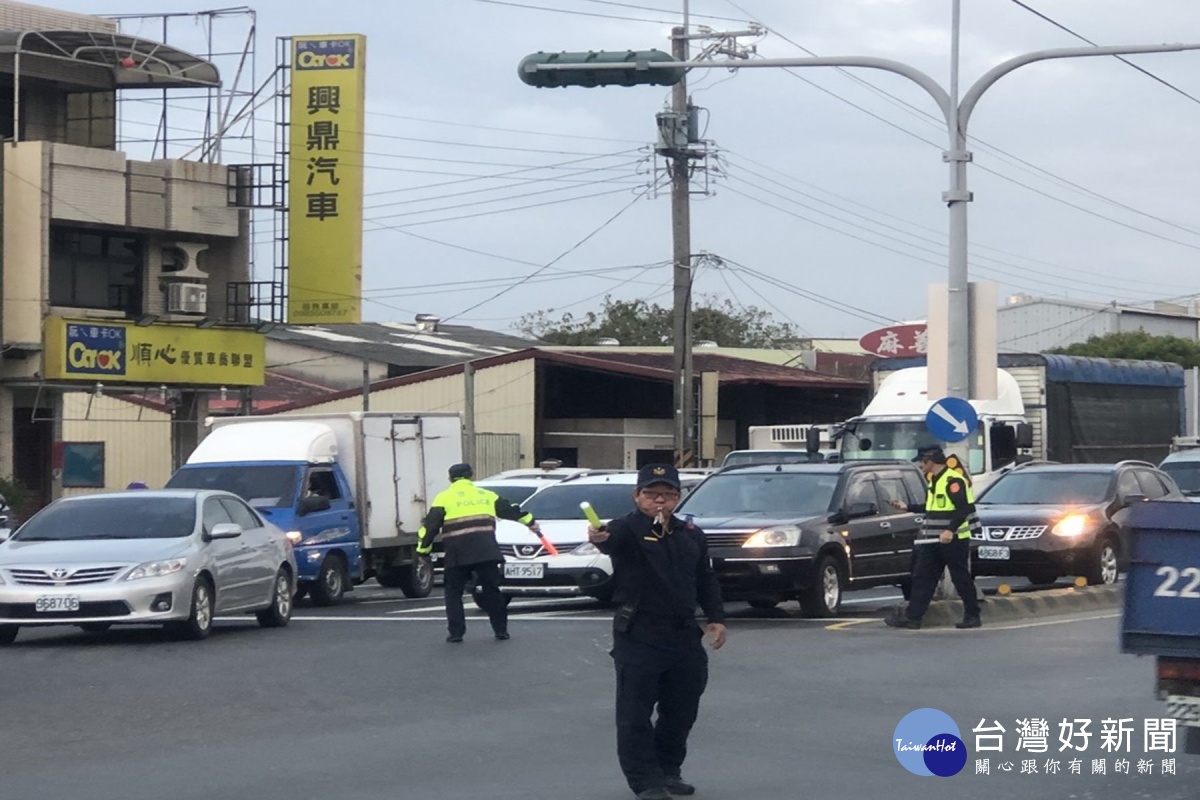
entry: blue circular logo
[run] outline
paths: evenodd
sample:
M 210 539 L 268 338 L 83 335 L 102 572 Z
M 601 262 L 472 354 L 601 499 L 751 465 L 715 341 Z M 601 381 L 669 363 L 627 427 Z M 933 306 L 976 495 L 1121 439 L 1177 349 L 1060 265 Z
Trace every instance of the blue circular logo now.
M 968 756 L 959 728 L 950 716 L 936 709 L 922 708 L 907 714 L 896 727 L 892 740 L 892 747 L 898 761 L 905 769 L 914 774 L 924 776 L 950 777 L 959 773 L 965 766 Z

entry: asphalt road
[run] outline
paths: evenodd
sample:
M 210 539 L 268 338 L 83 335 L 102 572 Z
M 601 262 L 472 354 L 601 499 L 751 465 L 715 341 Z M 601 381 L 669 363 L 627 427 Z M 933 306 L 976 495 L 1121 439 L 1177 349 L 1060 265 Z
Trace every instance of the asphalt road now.
M 616 800 L 629 797 L 615 759 L 608 614 L 583 601 L 515 601 L 511 642 L 494 642 L 484 619 L 471 619 L 465 644 L 447 645 L 438 600 L 401 601 L 379 590 L 355 592 L 358 602 L 329 610 L 302 606 L 289 629 L 264 632 L 251 621 L 224 620 L 206 643 L 174 643 L 155 630 L 121 629 L 96 637 L 68 628 L 23 631 L 16 645 L 0 653 L 0 797 L 24 800 L 370 799 Z M 863 601 L 836 622 L 803 620 L 791 606 L 763 615 L 733 604 L 728 647 L 712 655 L 710 682 L 684 774 L 700 786 L 699 799 L 948 798 L 1193 798 L 1200 773 L 1200 756 L 1175 755 L 1177 775 L 1160 775 L 1162 753 L 1151 775 L 1137 775 L 1143 720 L 1162 714 L 1151 694 L 1152 661 L 1119 654 L 1115 613 L 1034 621 L 1032 625 L 969 631 L 892 631 L 870 617 L 876 603 Z M 1050 754 L 1056 758 L 1059 719 L 1136 719 L 1131 775 L 1113 775 L 1116 758 L 1093 739 L 1080 775 L 1020 775 L 1021 755 L 1013 753 L 1015 720 L 1035 716 L 1051 722 Z M 893 757 L 892 734 L 901 717 L 922 706 L 938 708 L 955 719 L 972 754 L 963 773 L 946 779 L 909 775 Z M 988 753 L 991 775 L 975 775 L 974 725 L 997 720 L 1009 731 L 1004 754 Z M 1091 761 L 1104 757 L 1108 774 L 1093 777 Z M 852 601 L 891 596 L 884 593 L 851 595 Z M 1001 761 L 1016 763 L 1012 774 L 998 771 Z

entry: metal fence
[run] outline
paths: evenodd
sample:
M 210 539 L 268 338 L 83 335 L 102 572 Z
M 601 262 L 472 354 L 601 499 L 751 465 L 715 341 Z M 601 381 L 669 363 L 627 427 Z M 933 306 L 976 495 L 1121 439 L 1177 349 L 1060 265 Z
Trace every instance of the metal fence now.
M 519 434 L 511 433 L 477 433 L 475 447 L 476 451 L 474 469 L 475 476 L 484 477 L 506 470 L 519 468 L 521 464 L 521 438 Z

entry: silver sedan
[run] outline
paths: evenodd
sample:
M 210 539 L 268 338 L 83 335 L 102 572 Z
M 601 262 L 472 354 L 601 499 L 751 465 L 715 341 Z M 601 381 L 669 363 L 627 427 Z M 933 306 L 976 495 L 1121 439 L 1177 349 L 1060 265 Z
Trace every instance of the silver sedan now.
M 290 621 L 296 569 L 292 548 L 284 533 L 264 520 L 238 496 L 224 492 L 189 490 L 135 491 L 61 498 L 26 521 L 0 548 L 0 645 L 13 643 L 21 626 L 76 625 L 90 632 L 102 632 L 114 624 L 163 623 L 184 639 L 204 639 L 210 633 L 215 614 L 255 613 L 263 627 L 283 627 Z

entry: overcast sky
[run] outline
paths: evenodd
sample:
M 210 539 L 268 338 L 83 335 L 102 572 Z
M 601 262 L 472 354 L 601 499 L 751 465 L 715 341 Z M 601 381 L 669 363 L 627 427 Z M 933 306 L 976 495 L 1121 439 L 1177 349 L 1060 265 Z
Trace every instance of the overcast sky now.
M 517 80 L 516 63 L 533 50 L 669 49 L 669 27 L 682 21 L 682 0 L 371 0 L 258 0 L 257 79 L 271 74 L 276 36 L 360 32 L 369 36 L 364 317 L 381 321 L 409 321 L 418 312 L 503 331 L 524 312 L 545 309 L 580 314 L 599 306 L 605 294 L 670 303 L 670 196 L 645 194 L 657 172 L 648 149 L 669 90 L 656 87 L 535 90 Z M 694 102 L 707 110 L 705 133 L 716 153 L 706 196 L 693 204 L 692 250 L 720 255 L 726 266 L 701 268 L 695 290 L 763 308 L 812 336 L 857 336 L 888 321 L 923 318 L 927 284 L 946 278 L 945 127 L 925 92 L 896 75 L 824 69 L 699 70 L 689 78 Z M 970 236 L 973 279 L 998 281 L 1002 297 L 1016 293 L 1138 303 L 1200 294 L 1200 52 L 1131 57 L 1168 86 L 1110 57 L 1031 65 L 1003 79 L 984 96 L 972 119 Z M 945 84 L 949 76 L 951 0 L 691 0 L 692 24 L 734 30 L 755 19 L 772 32 L 756 42 L 760 58 L 873 54 L 909 63 Z M 1200 4 L 1194 0 L 1022 0 L 1023 4 L 1100 45 L 1200 41 Z M 1012 0 L 963 0 L 962 86 L 1005 58 L 1032 50 L 1084 44 Z M 195 11 L 195 0 L 59 0 L 57 6 L 92 13 Z M 218 23 L 216 49 L 241 49 L 245 18 Z M 271 160 L 270 105 L 259 115 L 259 160 Z M 199 50 L 198 27 L 175 23 L 171 43 Z M 181 108 L 170 121 L 184 137 L 204 119 Z M 226 161 L 247 160 L 249 141 L 230 142 Z M 159 24 L 152 21 L 125 29 L 155 38 Z M 260 248 L 260 277 L 268 273 L 270 250 Z M 490 299 L 540 269 L 528 282 Z

